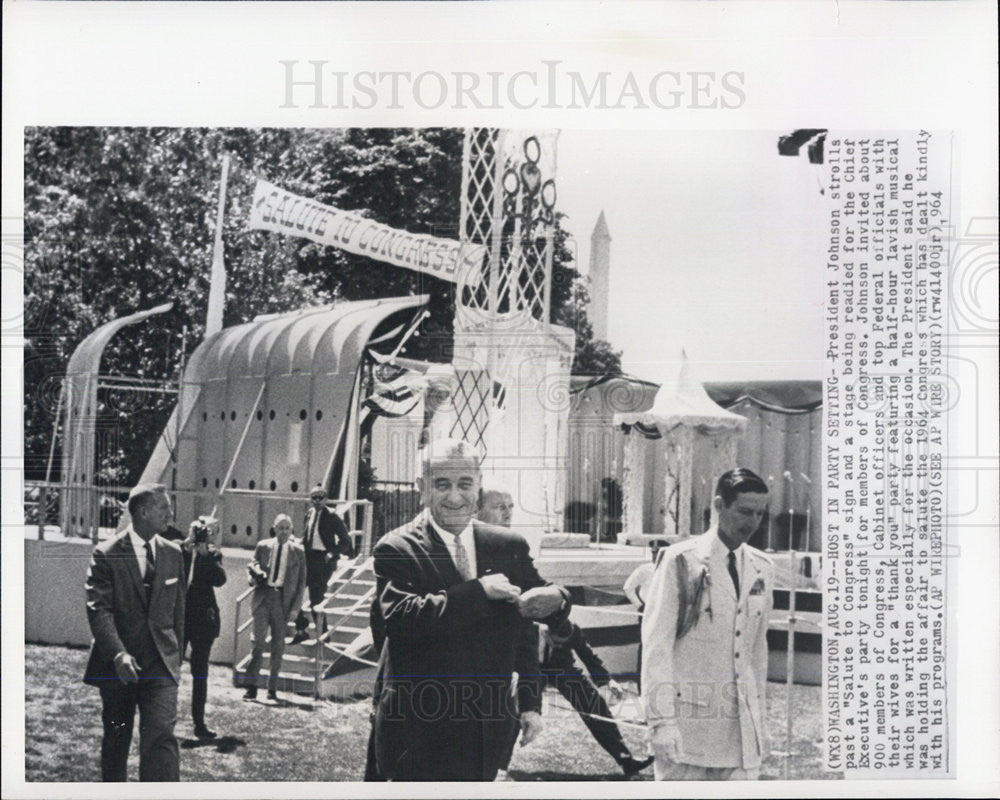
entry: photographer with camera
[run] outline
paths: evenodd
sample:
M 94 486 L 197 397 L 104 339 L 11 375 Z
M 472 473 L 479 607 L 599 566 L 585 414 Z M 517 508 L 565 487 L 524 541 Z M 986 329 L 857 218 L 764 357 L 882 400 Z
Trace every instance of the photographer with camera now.
M 191 651 L 189 660 L 192 679 L 192 715 L 195 737 L 204 740 L 216 738 L 216 734 L 205 725 L 205 707 L 207 699 L 208 668 L 211 649 L 220 632 L 220 614 L 214 590 L 226 583 L 226 575 L 221 565 L 222 554 L 217 544 L 219 536 L 219 522 L 212 517 L 201 516 L 191 523 L 187 537 L 180 541 L 188 583 L 185 611 L 185 650 L 190 643 Z M 183 534 L 171 525 L 165 537 L 181 540 Z

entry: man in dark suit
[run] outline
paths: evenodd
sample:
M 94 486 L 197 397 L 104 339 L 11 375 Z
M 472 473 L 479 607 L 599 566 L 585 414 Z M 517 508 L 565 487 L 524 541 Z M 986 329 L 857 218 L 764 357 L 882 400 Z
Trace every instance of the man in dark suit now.
M 378 773 L 390 781 L 445 780 L 494 781 L 520 705 L 523 742 L 531 742 L 541 730 L 541 698 L 534 619 L 554 621 L 568 615 L 568 593 L 541 580 L 530 557 L 528 544 L 519 534 L 475 521 L 480 479 L 479 454 L 463 441 L 445 439 L 432 442 L 425 450 L 421 478 L 417 480 L 425 509 L 413 522 L 385 536 L 375 548 L 374 561 L 380 610 L 387 639 L 381 655 L 376 690 L 373 741 Z M 512 674 L 516 671 L 520 677 L 514 698 Z
M 326 616 L 314 610 L 323 602 L 329 580 L 336 566 L 340 552 L 350 557 L 353 552 L 352 544 L 345 524 L 335 512 L 326 507 L 327 491 L 318 483 L 312 490 L 310 496 L 312 504 L 305 517 L 302 542 L 306 559 L 306 577 L 311 611 L 317 638 L 326 628 Z M 297 631 L 293 638 L 293 644 L 307 639 L 308 618 L 304 612 L 300 611 L 296 620 Z
M 171 504 L 164 485 L 144 483 L 131 490 L 127 504 L 132 523 L 120 533 L 94 548 L 85 583 L 87 615 L 94 640 L 83 681 L 101 689 L 103 732 L 101 755 L 102 781 L 127 781 L 127 761 L 137 706 L 140 713 L 139 779 L 143 781 L 179 781 L 179 748 L 174 732 L 184 630 L 186 580 L 180 547 L 160 536 L 171 520 Z
M 566 619 L 557 629 L 547 628 L 543 633 L 543 651 L 540 668 L 548 684 L 557 689 L 571 704 L 595 739 L 615 761 L 628 779 L 638 779 L 638 773 L 653 764 L 653 757 L 636 759 L 626 744 L 607 703 L 596 687 L 607 686 L 610 693 L 615 699 L 621 699 L 624 690 L 609 674 L 603 662 L 586 640 L 580 627 Z M 574 655 L 580 658 L 590 677 L 576 665 Z
M 220 631 L 220 615 L 214 589 L 225 584 L 227 577 L 221 564 L 222 554 L 218 547 L 219 522 L 211 517 L 200 517 L 191 523 L 187 538 L 177 529 L 170 525 L 164 536 L 172 541 L 177 541 L 182 548 L 185 574 L 188 578 L 185 620 L 185 651 L 189 643 L 191 650 L 189 660 L 192 683 L 192 718 L 195 736 L 203 740 L 216 738 L 216 733 L 205 725 L 209 660 L 212 646 Z
M 271 638 L 270 661 L 270 675 L 268 683 L 268 700 L 277 701 L 277 681 L 283 657 L 287 625 L 301 605 L 306 583 L 305 559 L 302 547 L 291 535 L 293 530 L 291 518 L 285 514 L 278 514 L 273 525 L 274 537 L 258 542 L 253 557 L 247 566 L 249 581 L 255 588 L 251 601 L 253 620 L 252 653 L 246 674 L 248 685 L 244 695 L 245 700 L 257 699 L 256 683 L 263 657 L 263 649 L 269 630 Z

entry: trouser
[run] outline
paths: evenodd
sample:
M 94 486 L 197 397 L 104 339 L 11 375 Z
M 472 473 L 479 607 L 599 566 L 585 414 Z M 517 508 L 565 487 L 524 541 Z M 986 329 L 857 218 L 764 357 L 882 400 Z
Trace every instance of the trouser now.
M 140 713 L 139 735 L 139 781 L 179 781 L 179 748 L 174 732 L 177 713 L 178 684 L 158 658 L 156 663 L 143 670 L 137 682 L 127 683 L 111 678 L 101 687 L 103 734 L 101 753 L 102 780 L 106 782 L 123 782 L 127 780 L 127 760 L 133 732 L 136 707 Z
M 190 641 L 190 654 L 189 661 L 192 680 L 192 719 L 196 727 L 203 727 L 205 723 L 205 709 L 207 698 L 209 659 L 214 640 L 210 639 Z
M 317 628 L 316 632 L 319 636 L 320 617 L 323 617 L 323 627 L 325 630 L 325 615 L 318 614 L 315 610 L 324 600 L 329 580 L 336 565 L 336 558 L 332 559 L 328 564 L 326 551 L 310 549 L 306 551 L 306 564 L 307 586 L 310 605 Z M 303 631 L 308 628 L 309 620 L 305 612 L 300 610 L 296 619 L 296 629 Z
M 366 762 L 363 781 L 368 782 L 385 782 L 385 778 L 381 773 L 377 761 L 375 742 L 374 714 L 372 714 L 370 732 L 367 745 Z
M 252 656 L 246 672 L 251 686 L 255 685 L 263 657 L 263 648 L 269 630 L 271 635 L 270 662 L 270 676 L 267 689 L 274 692 L 277 688 L 277 678 L 280 671 L 284 651 L 286 629 L 288 620 L 285 616 L 282 599 L 282 590 L 269 587 L 264 587 L 265 596 L 263 601 L 254 611 L 251 641 L 252 645 Z
M 665 761 L 658 758 L 654 762 L 654 774 L 656 780 L 689 781 L 759 780 L 760 768 L 746 769 L 735 767 L 705 767 L 682 763 Z
M 590 679 L 581 674 L 546 675 L 548 683 L 556 688 L 580 715 L 584 723 L 594 738 L 618 764 L 631 757 L 631 752 L 625 743 L 618 727 L 611 719 L 612 715 L 606 702 Z M 591 714 L 606 718 L 596 719 Z

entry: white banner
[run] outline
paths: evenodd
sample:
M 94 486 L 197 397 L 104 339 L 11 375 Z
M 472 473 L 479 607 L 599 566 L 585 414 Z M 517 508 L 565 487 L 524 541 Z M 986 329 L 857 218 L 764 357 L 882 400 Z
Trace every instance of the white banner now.
M 479 271 L 484 248 L 480 245 L 462 247 L 461 242 L 422 234 L 414 234 L 387 226 L 353 212 L 322 204 L 294 194 L 264 180 L 257 180 L 248 226 L 252 229 L 268 230 L 306 238 L 317 243 L 336 247 L 355 254 L 456 282 L 460 264 L 466 277 L 462 281 L 472 283 Z

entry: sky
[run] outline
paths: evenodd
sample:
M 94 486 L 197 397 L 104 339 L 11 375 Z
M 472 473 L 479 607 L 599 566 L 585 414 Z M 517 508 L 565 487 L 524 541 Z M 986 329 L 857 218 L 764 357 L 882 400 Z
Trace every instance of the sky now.
M 588 272 L 591 232 L 602 209 L 612 238 L 609 303 L 609 339 L 614 347 L 622 350 L 624 371 L 652 380 L 675 373 L 683 350 L 695 375 L 702 380 L 819 380 L 825 341 L 822 318 L 825 295 L 825 198 L 819 193 L 824 169 L 809 164 L 804 153 L 798 158 L 777 155 L 777 137 L 786 131 L 726 131 L 562 130 L 558 142 L 558 209 L 569 216 L 565 223 L 576 239 L 579 271 Z

